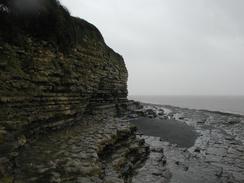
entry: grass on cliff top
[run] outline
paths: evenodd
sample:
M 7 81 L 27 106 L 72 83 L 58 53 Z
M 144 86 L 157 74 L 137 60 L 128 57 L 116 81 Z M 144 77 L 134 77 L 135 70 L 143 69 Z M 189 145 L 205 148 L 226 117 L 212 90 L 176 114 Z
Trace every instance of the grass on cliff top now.
M 18 0 L 24 5 L 15 6 L 17 0 L 1 0 L 0 3 L 0 42 L 8 42 L 12 44 L 24 45 L 27 36 L 40 40 L 50 41 L 58 50 L 64 52 L 64 53 L 69 52 L 70 48 L 74 47 L 78 44 L 85 44 L 84 39 L 88 38 L 90 40 L 94 39 L 104 43 L 103 37 L 96 27 L 81 19 L 72 17 L 67 9 L 62 6 L 58 0 L 44 0 L 40 1 L 40 6 L 33 8 L 28 7 L 25 0 Z M 27 7 L 24 8 L 25 4 Z

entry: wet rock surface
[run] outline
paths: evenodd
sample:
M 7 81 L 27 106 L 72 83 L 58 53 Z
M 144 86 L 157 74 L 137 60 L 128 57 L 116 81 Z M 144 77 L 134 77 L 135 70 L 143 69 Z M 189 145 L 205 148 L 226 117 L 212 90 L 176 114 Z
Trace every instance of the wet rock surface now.
M 131 183 L 149 183 L 153 182 L 158 183 L 164 183 L 169 182 L 170 178 L 171 178 L 171 174 L 167 166 L 167 163 L 166 158 L 164 154 L 164 142 L 162 142 L 160 138 L 157 137 L 143 136 L 138 137 L 142 139 L 149 145 L 150 149 L 150 154 L 145 163 L 141 167 L 136 170 L 136 174 L 133 178 Z
M 108 118 L 94 119 L 94 117 L 87 118 L 84 119 L 87 125 L 81 125 L 73 127 L 57 132 L 49 134 L 40 138 L 36 141 L 26 146 L 20 153 L 16 160 L 15 172 L 13 176 L 16 183 L 30 183 L 38 182 L 57 183 L 61 182 L 68 183 L 103 183 L 127 182 L 132 175 L 135 168 L 145 160 L 148 154 L 148 147 L 145 145 L 143 140 L 136 138 L 135 127 L 130 125 L 129 123 L 112 117 Z
M 133 111 L 138 117 L 143 116 L 147 116 L 149 110 L 156 114 L 156 119 L 174 119 L 193 127 L 199 135 L 192 147 L 188 148 L 182 148 L 175 144 L 171 144 L 164 139 L 161 139 L 160 147 L 163 149 L 166 166 L 169 170 L 171 175 L 170 183 L 236 183 L 240 183 L 244 182 L 244 117 L 240 115 L 229 114 L 218 112 L 188 109 L 169 106 L 163 106 L 147 104 L 143 104 L 143 108 L 135 110 Z M 150 144 L 147 137 L 141 136 Z M 149 139 L 154 139 L 157 137 L 149 137 Z
M 169 106 L 160 106 L 128 102 L 128 109 L 124 114 L 119 117 L 114 116 L 113 113 L 102 113 L 94 115 L 87 115 L 82 118 L 79 124 L 45 134 L 40 136 L 32 141 L 28 141 L 24 136 L 18 139 L 19 147 L 18 154 L 12 155 L 15 157 L 11 162 L 7 159 L 1 158 L 0 163 L 1 167 L 7 167 L 10 162 L 13 163 L 10 176 L 2 178 L 1 182 L 14 183 L 80 183 L 147 183 L 151 182 L 164 183 L 242 183 L 244 179 L 243 174 L 244 167 L 243 124 L 243 116 L 205 111 L 186 109 Z M 182 147 L 176 144 L 172 144 L 165 139 L 158 137 L 144 135 L 132 125 L 130 121 L 151 115 L 152 113 L 156 114 L 150 119 L 172 120 L 176 120 L 192 127 L 199 134 L 192 147 Z M 4 169 L 0 169 L 3 174 Z

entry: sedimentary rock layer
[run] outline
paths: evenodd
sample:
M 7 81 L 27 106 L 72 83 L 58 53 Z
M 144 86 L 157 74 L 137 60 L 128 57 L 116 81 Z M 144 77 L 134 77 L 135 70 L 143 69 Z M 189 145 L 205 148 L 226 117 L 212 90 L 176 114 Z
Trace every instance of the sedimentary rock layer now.
M 133 174 L 134 168 L 146 158 L 148 153 L 148 147 L 144 144 L 144 140 L 137 139 L 135 132 L 136 129 L 128 123 L 111 117 L 107 118 L 100 118 L 96 115 L 83 118 L 84 123 L 49 134 L 40 138 L 35 142 L 25 147 L 25 148 L 16 159 L 16 166 L 13 176 L 8 179 L 14 178 L 15 182 L 36 183 L 48 182 L 53 183 L 110 183 L 123 183 L 130 179 Z
M 82 118 L 88 113 L 91 114 L 106 109 L 116 113 L 127 99 L 127 80 L 128 74 L 122 57 L 106 45 L 100 33 L 95 27 L 83 20 L 73 18 L 74 28 L 76 31 L 74 35 L 77 39 L 78 43 L 70 48 L 68 52 L 60 51 L 56 44 L 49 40 L 41 40 L 27 34 L 23 36 L 21 44 L 17 44 L 0 39 L 0 143 L 0 177 L 6 172 L 14 166 L 13 161 L 16 157 L 20 148 L 35 135 L 42 133 L 46 133 L 50 130 L 62 128 L 62 127 L 80 123 Z

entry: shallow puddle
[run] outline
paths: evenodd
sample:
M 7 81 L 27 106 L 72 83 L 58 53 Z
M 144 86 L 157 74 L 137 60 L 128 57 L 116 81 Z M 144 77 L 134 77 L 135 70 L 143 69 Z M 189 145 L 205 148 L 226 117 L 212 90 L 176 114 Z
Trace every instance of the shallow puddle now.
M 164 120 L 156 119 L 144 118 L 141 118 L 131 121 L 132 124 L 136 125 L 139 131 L 148 136 L 153 136 L 160 137 L 164 140 L 169 142 L 173 144 L 177 144 L 179 147 L 183 147 L 188 148 L 194 145 L 196 139 L 198 135 L 194 128 L 182 122 L 175 120 Z

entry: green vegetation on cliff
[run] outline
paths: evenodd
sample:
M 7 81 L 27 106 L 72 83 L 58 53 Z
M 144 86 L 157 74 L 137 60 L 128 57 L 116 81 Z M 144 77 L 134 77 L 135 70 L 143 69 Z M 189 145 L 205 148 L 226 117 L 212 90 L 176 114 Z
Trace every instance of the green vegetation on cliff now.
M 97 41 L 103 41 L 102 36 L 96 27 L 88 23 L 84 20 L 70 16 L 70 13 L 56 0 L 1 0 L 0 3 L 0 42 L 4 41 L 13 43 L 17 45 L 25 45 L 25 39 L 27 35 L 39 40 L 47 40 L 53 44 L 57 49 L 63 52 L 68 52 L 70 48 L 74 47 L 78 44 L 85 44 L 83 39 L 85 35 L 92 36 Z

